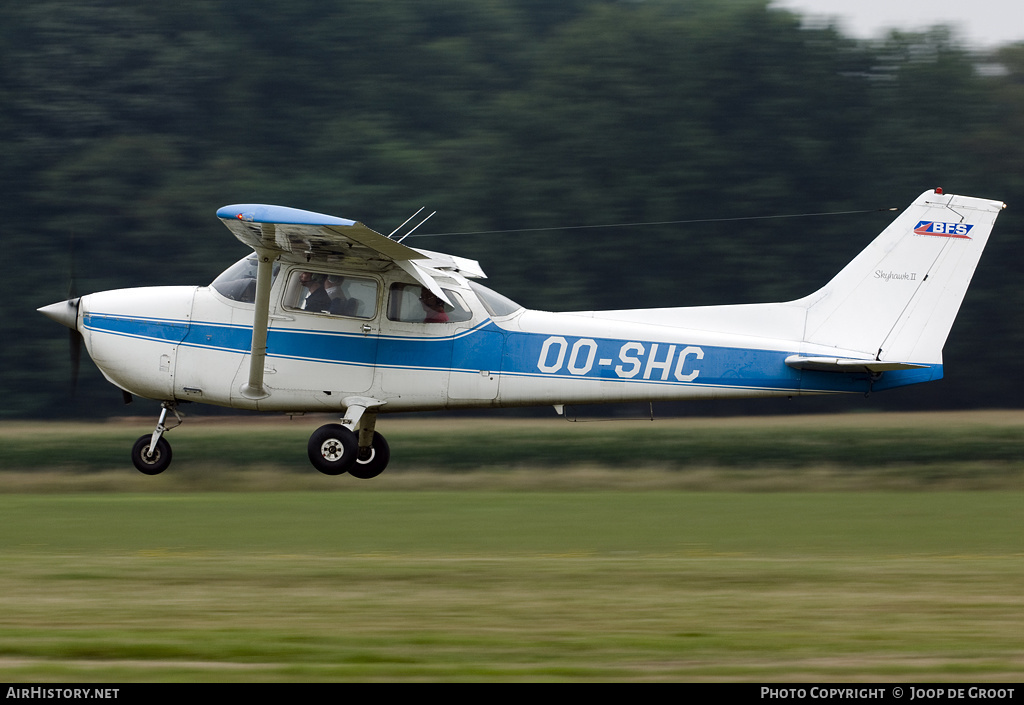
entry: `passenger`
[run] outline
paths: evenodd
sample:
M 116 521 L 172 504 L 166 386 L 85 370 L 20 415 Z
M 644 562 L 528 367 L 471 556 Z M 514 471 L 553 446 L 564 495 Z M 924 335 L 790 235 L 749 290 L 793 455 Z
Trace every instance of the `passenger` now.
M 302 272 L 299 277 L 301 285 L 309 289 L 302 303 L 302 310 L 320 312 L 328 312 L 331 306 L 331 299 L 324 286 L 325 279 L 324 275 L 308 272 Z
M 445 305 L 443 301 L 427 289 L 423 289 L 420 297 L 420 301 L 426 314 L 423 322 L 428 323 L 440 323 L 449 321 L 449 317 L 445 310 Z

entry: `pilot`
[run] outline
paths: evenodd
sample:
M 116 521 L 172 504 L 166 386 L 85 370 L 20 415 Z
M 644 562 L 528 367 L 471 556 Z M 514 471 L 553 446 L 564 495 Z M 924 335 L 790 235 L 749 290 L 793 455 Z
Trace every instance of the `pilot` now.
M 324 312 L 329 311 L 331 304 L 331 299 L 324 286 L 325 279 L 324 275 L 308 272 L 302 272 L 300 275 L 300 283 L 309 290 L 308 291 L 302 303 L 302 309 L 309 311 Z
M 426 314 L 423 322 L 428 323 L 439 323 L 448 322 L 449 318 L 445 310 L 445 305 L 443 301 L 427 289 L 423 289 L 420 297 L 420 301 Z

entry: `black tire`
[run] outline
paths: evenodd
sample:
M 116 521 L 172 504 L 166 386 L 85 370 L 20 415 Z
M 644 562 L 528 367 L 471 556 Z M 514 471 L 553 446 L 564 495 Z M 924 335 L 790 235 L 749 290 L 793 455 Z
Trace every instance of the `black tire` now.
M 324 474 L 333 476 L 343 474 L 355 464 L 358 452 L 358 443 L 354 433 L 340 424 L 327 424 L 317 429 L 310 437 L 307 448 L 309 460 L 317 470 Z
M 360 479 L 372 479 L 381 474 L 388 465 L 390 458 L 390 451 L 388 443 L 380 433 L 375 432 L 373 437 L 372 444 L 367 453 L 365 458 L 361 457 L 363 449 L 358 449 L 356 463 L 349 469 L 349 473 L 353 476 Z
M 163 472 L 171 464 L 172 454 L 170 445 L 162 436 L 158 441 L 151 456 L 148 451 L 152 440 L 152 435 L 148 434 L 139 438 L 133 446 L 131 455 L 134 466 L 142 473 L 148 475 L 157 475 Z

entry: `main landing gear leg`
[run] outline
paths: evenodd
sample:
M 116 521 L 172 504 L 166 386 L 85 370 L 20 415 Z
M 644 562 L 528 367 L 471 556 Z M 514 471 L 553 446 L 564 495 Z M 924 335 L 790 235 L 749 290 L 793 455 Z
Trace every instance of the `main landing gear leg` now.
M 346 414 L 339 424 L 328 424 L 317 429 L 310 438 L 307 449 L 310 461 L 320 472 L 330 475 L 339 475 L 347 472 L 356 478 L 369 479 L 377 476 L 384 470 L 390 459 L 389 447 L 383 436 L 375 431 L 376 410 L 381 403 L 371 399 L 355 398 L 346 400 L 348 404 Z
M 132 449 L 132 461 L 136 468 L 141 472 L 148 475 L 157 475 L 164 471 L 170 464 L 172 457 L 170 444 L 162 437 L 165 432 L 180 425 L 183 420 L 177 409 L 177 403 L 173 402 L 163 402 L 158 422 L 152 434 L 142 436 L 135 443 Z M 165 424 L 168 412 L 172 412 L 177 420 L 177 424 L 168 428 Z
M 375 431 L 376 412 L 366 412 L 360 417 L 358 431 L 358 448 L 356 462 L 349 470 L 350 474 L 359 479 L 371 479 L 382 473 L 390 460 L 390 450 L 387 442 L 381 434 Z

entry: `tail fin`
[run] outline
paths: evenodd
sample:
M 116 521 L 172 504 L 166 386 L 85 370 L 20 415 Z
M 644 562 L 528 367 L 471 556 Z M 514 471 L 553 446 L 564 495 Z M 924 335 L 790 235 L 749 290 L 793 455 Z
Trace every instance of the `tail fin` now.
M 941 352 L 999 211 L 1006 207 L 1002 202 L 955 195 L 944 195 L 937 189 L 923 194 L 823 288 L 798 302 L 807 308 L 804 340 L 811 345 L 837 349 L 837 354 L 860 354 L 882 362 L 941 363 Z

